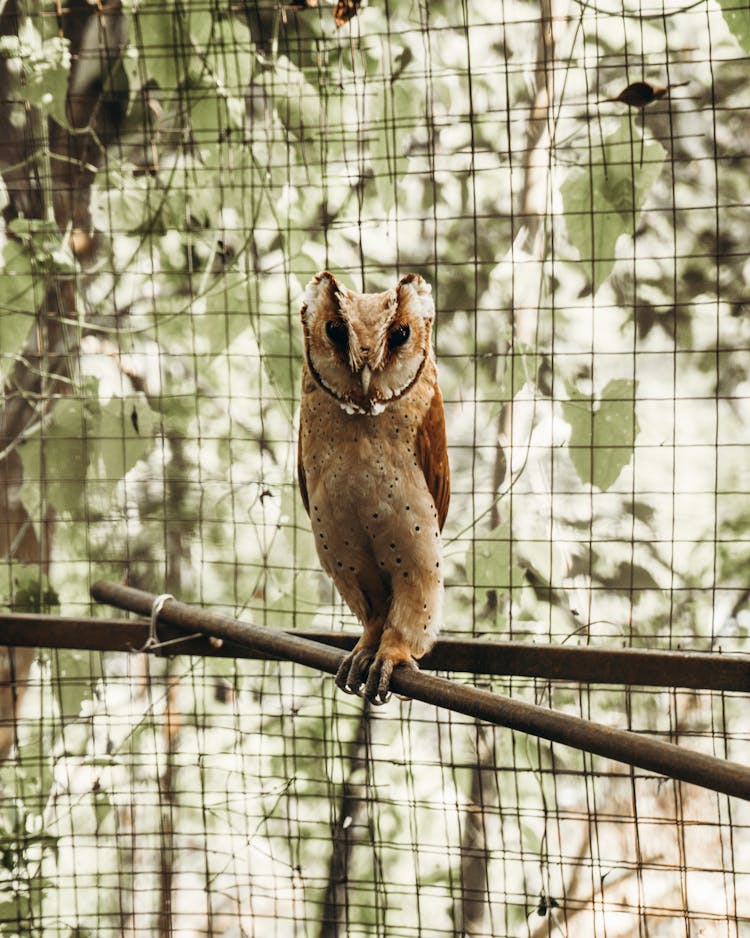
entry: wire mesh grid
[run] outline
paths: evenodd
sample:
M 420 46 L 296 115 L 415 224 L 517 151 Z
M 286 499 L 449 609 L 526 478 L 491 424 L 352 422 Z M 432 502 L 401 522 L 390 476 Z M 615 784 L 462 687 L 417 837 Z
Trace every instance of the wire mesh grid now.
M 0 601 L 9 610 L 107 615 L 88 600 L 92 582 L 109 577 L 275 627 L 354 627 L 356 623 L 321 572 L 294 477 L 302 338 L 297 315 L 305 282 L 325 267 L 354 289 L 383 290 L 412 269 L 431 282 L 437 309 L 435 339 L 449 440 L 453 497 L 445 537 L 445 634 L 622 647 L 745 653 L 749 626 L 748 325 L 746 290 L 748 9 L 740 3 L 429 2 L 251 3 L 8 3 L 0 11 L 0 153 L 5 191 L 0 280 L 0 556 Z M 3 651 L 0 690 L 0 933 L 12 935 L 442 935 L 743 936 L 750 933 L 750 819 L 746 803 L 408 700 L 377 710 L 335 690 L 330 679 L 289 664 L 14 648 Z M 470 676 L 449 677 L 737 761 L 750 762 L 746 694 Z

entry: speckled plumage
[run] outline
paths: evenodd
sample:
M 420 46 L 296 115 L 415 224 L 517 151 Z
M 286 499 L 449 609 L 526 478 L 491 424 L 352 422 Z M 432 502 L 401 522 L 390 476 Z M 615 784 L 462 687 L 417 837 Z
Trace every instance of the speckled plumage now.
M 393 666 L 411 665 L 431 648 L 441 624 L 442 564 L 440 533 L 448 509 L 449 479 L 443 407 L 431 344 L 431 329 L 434 312 L 429 286 L 418 276 L 408 275 L 393 289 L 380 294 L 357 294 L 341 286 L 330 273 L 323 272 L 310 281 L 302 308 L 305 351 L 299 437 L 299 480 L 303 500 L 310 516 L 320 562 L 364 628 L 362 637 L 336 676 L 341 689 L 362 693 L 374 702 L 385 700 Z

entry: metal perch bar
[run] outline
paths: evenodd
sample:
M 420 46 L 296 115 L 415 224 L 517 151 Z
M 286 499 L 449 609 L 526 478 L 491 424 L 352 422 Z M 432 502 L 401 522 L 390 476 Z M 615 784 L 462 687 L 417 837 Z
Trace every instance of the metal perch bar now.
M 750 692 L 750 656 L 674 651 L 655 651 L 635 649 L 615 649 L 474 639 L 445 638 L 438 641 L 431 653 L 420 661 L 420 669 L 503 676 L 518 676 L 601 684 L 635 685 Z M 36 614 L 0 613 L 0 643 L 12 646 L 68 648 L 127 652 L 143 649 L 149 635 L 149 622 L 145 620 L 84 617 L 76 618 Z M 148 651 L 157 655 L 189 654 L 193 655 L 282 660 L 287 657 L 256 648 L 227 642 L 218 648 L 204 636 L 192 636 L 162 620 L 159 633 L 161 643 Z M 359 636 L 351 633 L 323 631 L 293 630 L 291 634 L 346 651 L 353 647 Z
M 534 735 L 591 753 L 750 801 L 750 767 L 693 751 L 643 736 L 505 697 L 418 671 L 395 669 L 390 687 L 399 694 L 476 718 Z M 273 630 L 186 605 L 171 598 L 158 613 L 160 621 L 191 632 L 199 632 L 329 673 L 335 673 L 345 652 L 282 630 Z M 94 600 L 150 617 L 156 596 L 117 584 L 98 582 L 91 587 Z

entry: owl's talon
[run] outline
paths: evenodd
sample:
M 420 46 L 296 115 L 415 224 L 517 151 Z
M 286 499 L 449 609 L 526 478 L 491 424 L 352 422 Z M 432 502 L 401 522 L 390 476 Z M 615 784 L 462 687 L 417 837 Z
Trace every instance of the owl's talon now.
M 376 656 L 369 669 L 366 683 L 359 693 L 364 698 L 368 700 L 372 705 L 381 706 L 388 702 L 393 695 L 389 687 L 394 667 L 402 667 L 418 671 L 418 666 L 412 658 L 395 663 L 391 658 Z
M 344 658 L 335 675 L 335 682 L 338 688 L 348 694 L 363 696 L 360 692 L 374 654 L 374 649 L 364 649 L 354 650 Z
M 347 681 L 353 655 L 349 653 L 342 661 L 338 668 L 334 678 L 335 684 L 339 689 L 348 694 L 353 694 L 356 692 L 349 688 Z
M 373 698 L 367 698 L 365 694 L 362 694 L 363 697 L 368 700 L 371 705 L 376 706 L 382 706 L 389 702 L 393 695 L 390 691 L 387 691 L 385 696 L 377 696 Z
M 389 652 L 377 651 L 372 647 L 362 647 L 351 652 L 343 659 L 335 675 L 336 686 L 347 694 L 360 696 L 376 706 L 381 706 L 388 702 L 393 696 L 389 688 L 394 667 L 402 667 L 417 670 L 418 666 L 413 658 L 402 659 L 398 656 L 395 660 Z
M 371 665 L 364 690 L 363 696 L 373 704 L 378 706 L 386 703 L 392 695 L 389 690 L 389 686 L 393 668 L 393 662 L 390 658 L 377 656 Z

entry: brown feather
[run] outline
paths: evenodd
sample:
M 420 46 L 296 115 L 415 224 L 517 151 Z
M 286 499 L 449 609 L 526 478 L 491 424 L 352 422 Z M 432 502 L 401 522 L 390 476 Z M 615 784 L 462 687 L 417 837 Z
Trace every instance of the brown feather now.
M 302 458 L 302 432 L 300 431 L 298 439 L 298 483 L 303 504 L 308 516 L 310 515 L 309 504 L 309 498 L 307 488 L 306 476 L 303 465 Z
M 439 388 L 436 384 L 431 404 L 417 433 L 417 453 L 426 481 L 437 511 L 440 530 L 442 530 L 448 512 L 450 496 L 450 469 L 448 459 L 443 399 Z

